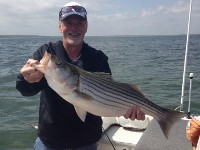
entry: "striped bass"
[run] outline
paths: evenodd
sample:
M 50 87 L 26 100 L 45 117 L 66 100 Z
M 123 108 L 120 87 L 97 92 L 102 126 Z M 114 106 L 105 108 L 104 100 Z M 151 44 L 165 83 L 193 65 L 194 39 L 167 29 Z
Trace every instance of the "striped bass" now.
M 78 116 L 79 116 L 82 121 L 85 121 L 85 119 L 87 112 L 98 116 L 111 117 L 117 117 L 124 116 L 129 109 L 135 107 L 139 107 L 144 113 L 149 115 L 155 118 L 160 126 L 166 138 L 167 138 L 170 130 L 173 124 L 185 115 L 184 113 L 171 110 L 161 107 L 152 102 L 146 98 L 142 92 L 138 89 L 136 85 L 129 84 L 116 82 L 112 79 L 111 75 L 104 73 L 91 73 L 73 65 L 61 60 L 57 57 L 46 52 L 39 64 L 31 65 L 43 73 L 46 79 L 49 86 L 58 94 L 64 99 L 70 103 L 73 104 Z

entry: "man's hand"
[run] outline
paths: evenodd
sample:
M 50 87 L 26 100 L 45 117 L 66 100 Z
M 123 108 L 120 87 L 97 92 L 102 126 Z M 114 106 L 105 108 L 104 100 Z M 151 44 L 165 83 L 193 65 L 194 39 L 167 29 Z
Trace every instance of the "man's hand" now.
M 136 107 L 132 107 L 134 108 L 129 109 L 125 115 L 123 116 L 127 119 L 130 118 L 132 120 L 136 120 L 134 119 L 140 120 L 144 120 L 145 119 L 145 115 L 144 112 L 139 109 L 141 108 Z
M 39 82 L 43 76 L 43 73 L 42 73 L 34 68 L 34 67 L 31 66 L 31 64 L 39 64 L 39 61 L 37 60 L 29 59 L 27 62 L 20 71 L 21 74 L 23 75 L 24 79 L 30 83 Z

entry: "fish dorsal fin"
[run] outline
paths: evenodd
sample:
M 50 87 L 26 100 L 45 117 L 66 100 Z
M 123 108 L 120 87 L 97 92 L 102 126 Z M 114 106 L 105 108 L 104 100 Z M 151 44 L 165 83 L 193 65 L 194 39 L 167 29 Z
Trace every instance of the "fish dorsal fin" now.
M 76 106 L 74 106 L 75 109 L 77 114 L 82 121 L 85 122 L 85 117 L 86 119 L 87 112 L 80 108 Z
M 111 80 L 113 80 L 112 75 L 108 74 L 110 73 L 100 72 L 93 72 L 93 74 L 97 75 L 97 76 Z
M 103 78 L 110 80 L 113 80 L 112 75 L 109 74 L 111 73 L 99 72 L 90 72 L 83 70 L 82 69 L 77 67 L 77 71 L 81 74 L 86 74 L 93 75 Z
M 124 83 L 135 90 L 143 96 L 146 97 L 145 95 L 140 89 L 137 85 L 134 84 L 130 84 Z

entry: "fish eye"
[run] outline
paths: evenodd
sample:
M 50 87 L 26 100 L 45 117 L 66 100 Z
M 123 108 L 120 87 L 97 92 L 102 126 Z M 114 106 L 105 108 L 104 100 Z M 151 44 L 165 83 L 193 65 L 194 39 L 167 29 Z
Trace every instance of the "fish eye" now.
M 62 62 L 57 62 L 56 65 L 58 67 L 62 67 L 63 66 Z

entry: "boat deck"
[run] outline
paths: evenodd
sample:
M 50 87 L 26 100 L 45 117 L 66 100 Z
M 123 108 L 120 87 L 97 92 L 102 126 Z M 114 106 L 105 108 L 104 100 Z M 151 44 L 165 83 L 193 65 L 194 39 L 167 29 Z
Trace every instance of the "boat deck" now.
M 123 127 L 118 124 L 113 124 L 109 127 L 107 129 L 99 142 L 98 150 L 114 150 L 114 149 L 111 144 L 111 141 L 114 146 L 116 150 L 190 150 L 192 149 L 192 145 L 188 139 L 186 137 L 186 128 L 188 121 L 189 120 L 181 120 L 179 121 L 173 126 L 171 131 L 170 132 L 169 137 L 167 140 L 160 128 L 156 120 L 152 120 L 149 124 L 145 130 L 139 129 L 141 130 L 134 130 L 134 128 L 131 128 Z M 110 142 L 107 136 L 108 135 L 110 139 Z

